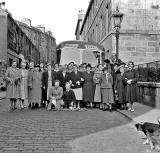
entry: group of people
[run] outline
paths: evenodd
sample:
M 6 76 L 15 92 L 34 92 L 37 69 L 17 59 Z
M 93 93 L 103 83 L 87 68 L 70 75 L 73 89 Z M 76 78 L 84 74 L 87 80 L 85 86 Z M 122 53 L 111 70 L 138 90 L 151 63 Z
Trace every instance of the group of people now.
M 85 108 L 83 109 L 89 108 L 98 107 L 104 111 L 109 109 L 111 111 L 114 104 L 116 100 L 121 106 L 121 108 L 126 108 L 126 104 L 130 102 L 129 111 L 134 111 L 133 107 L 133 103 L 135 100 L 135 93 L 136 83 L 138 79 L 137 71 L 133 69 L 134 67 L 134 62 L 128 62 L 128 67 L 123 63 L 117 63 L 111 64 L 110 62 L 106 61 L 105 65 L 100 64 L 94 67 L 89 64 L 84 63 L 80 65 L 76 65 L 73 61 L 67 65 L 61 65 L 55 64 L 53 68 L 50 63 L 44 65 L 42 64 L 38 65 L 34 65 L 34 61 L 29 63 L 29 69 L 26 69 L 26 62 L 24 61 L 21 62 L 20 68 L 17 68 L 17 62 L 13 60 L 12 66 L 7 69 L 5 77 L 7 89 L 7 96 L 10 100 L 10 109 L 13 110 L 17 109 L 17 103 L 19 102 L 21 109 L 28 107 L 32 108 L 39 107 L 44 107 L 48 110 L 53 110 L 51 109 L 60 110 L 65 108 L 70 110 Z M 118 95 L 118 102 L 117 100 L 115 95 Z

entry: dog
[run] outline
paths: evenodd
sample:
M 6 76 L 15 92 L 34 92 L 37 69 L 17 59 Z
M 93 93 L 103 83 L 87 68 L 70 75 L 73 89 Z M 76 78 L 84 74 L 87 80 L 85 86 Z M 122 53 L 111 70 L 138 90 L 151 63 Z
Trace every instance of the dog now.
M 158 132 L 159 131 L 160 133 L 160 120 L 158 120 L 158 122 L 159 124 L 152 123 L 148 122 L 140 123 L 135 124 L 135 128 L 136 126 L 137 131 L 141 131 L 145 134 L 147 138 L 145 142 L 142 144 L 148 144 L 149 142 L 151 149 L 154 149 L 155 147 L 155 143 L 153 141 L 155 140 L 155 136 Z
M 148 136 L 148 138 L 150 143 L 151 149 L 156 149 L 154 150 L 160 151 L 160 128 L 154 132 L 152 136 Z

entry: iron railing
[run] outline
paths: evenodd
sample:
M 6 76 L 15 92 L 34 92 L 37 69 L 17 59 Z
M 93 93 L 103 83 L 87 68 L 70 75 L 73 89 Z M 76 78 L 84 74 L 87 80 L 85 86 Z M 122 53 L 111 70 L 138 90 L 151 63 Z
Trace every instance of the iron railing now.
M 138 65 L 136 68 L 138 70 L 139 76 L 139 81 L 146 82 L 160 82 L 160 61 L 154 61 L 156 62 L 152 62 Z

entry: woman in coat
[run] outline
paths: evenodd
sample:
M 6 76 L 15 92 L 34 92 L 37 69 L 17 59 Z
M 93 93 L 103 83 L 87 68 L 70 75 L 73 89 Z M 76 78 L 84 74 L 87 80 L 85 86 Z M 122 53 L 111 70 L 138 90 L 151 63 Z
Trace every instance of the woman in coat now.
M 20 87 L 20 106 L 22 109 L 26 107 L 28 107 L 28 70 L 26 70 L 26 63 L 27 62 L 23 61 L 21 63 L 20 76 L 21 74 Z
M 125 90 L 123 80 L 124 71 L 124 67 L 122 64 L 119 68 L 119 69 L 116 74 L 116 80 L 115 78 L 114 88 L 115 92 L 118 96 L 118 102 L 120 105 L 121 109 L 125 109 L 126 108 L 125 97 Z
M 78 107 L 76 108 L 80 109 L 80 102 L 82 99 L 82 84 L 84 80 L 82 76 L 82 73 L 78 71 L 78 69 L 77 65 L 74 65 L 73 68 L 73 72 L 70 73 L 70 79 L 71 87 L 73 90 L 75 94 L 76 98 L 76 103 L 74 103 L 74 108 Z
M 111 73 L 109 73 L 110 69 L 107 65 L 103 70 L 104 74 L 103 72 L 103 75 L 101 75 L 100 82 L 101 91 L 102 101 L 102 110 L 107 110 L 108 106 L 109 108 L 110 112 L 112 109 L 112 105 L 114 102 L 113 93 L 113 89 L 112 87 L 113 83 L 113 79 Z
M 47 109 L 47 110 L 51 110 L 52 108 L 52 104 L 54 103 L 56 109 L 59 110 L 61 109 L 62 102 L 63 102 L 62 98 L 63 94 L 63 88 L 58 85 L 60 85 L 60 81 L 59 80 L 55 80 L 54 85 L 54 86 L 49 89 L 49 103 Z
M 16 103 L 17 101 L 20 97 L 20 81 L 21 77 L 19 69 L 17 67 L 17 62 L 15 61 L 12 62 L 12 67 L 9 67 L 6 72 L 5 77 L 6 81 L 6 85 L 7 91 L 6 96 L 9 100 L 10 98 L 10 110 L 15 110 L 16 108 Z
M 102 65 L 101 64 L 99 65 L 98 66 L 97 72 L 96 70 L 93 77 L 94 82 L 96 85 L 95 93 L 94 98 L 94 102 L 98 102 L 100 105 L 101 101 L 101 97 L 100 82 L 100 78 L 103 72 L 102 71 Z
M 136 100 L 136 84 L 138 80 L 138 73 L 135 69 L 134 71 L 134 64 L 131 60 L 128 64 L 128 69 L 124 74 L 123 80 L 125 85 L 126 99 L 126 103 L 127 101 L 130 105 L 128 111 L 134 112 L 133 104 Z
M 39 107 L 41 103 L 41 93 L 42 95 L 41 90 L 42 92 L 41 88 L 41 84 L 42 74 L 43 73 L 39 72 L 39 65 L 36 65 L 34 69 L 33 73 L 30 77 L 29 75 L 29 86 L 31 90 L 31 98 L 30 96 L 31 100 L 30 98 L 31 102 L 31 107 L 32 109 L 35 105 L 36 103 L 37 105 L 37 102 Z
M 91 108 L 93 107 L 94 95 L 94 90 L 95 90 L 94 86 L 95 84 L 93 80 L 94 72 L 91 71 L 91 65 L 88 64 L 86 67 L 86 72 L 83 72 L 83 77 L 84 81 L 83 86 L 83 101 L 89 104 Z

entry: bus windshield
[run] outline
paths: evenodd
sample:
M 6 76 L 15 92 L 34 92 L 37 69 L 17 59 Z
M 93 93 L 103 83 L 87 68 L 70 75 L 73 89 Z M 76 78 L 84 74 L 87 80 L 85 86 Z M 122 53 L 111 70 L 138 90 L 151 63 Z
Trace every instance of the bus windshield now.
M 104 51 L 104 47 L 96 43 L 87 42 L 83 41 L 79 41 L 75 40 L 76 41 L 66 41 L 59 44 L 57 48 L 57 53 L 58 57 L 57 57 L 59 65 L 64 65 L 70 63 L 70 62 L 74 62 L 74 63 L 79 65 L 83 63 L 89 63 L 93 66 L 94 66 L 102 62 L 102 55 L 101 55 Z

